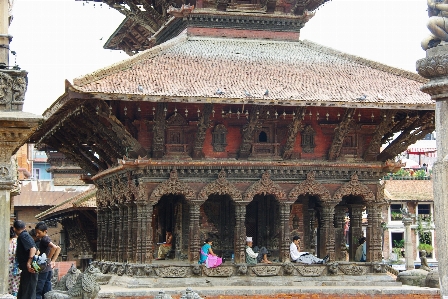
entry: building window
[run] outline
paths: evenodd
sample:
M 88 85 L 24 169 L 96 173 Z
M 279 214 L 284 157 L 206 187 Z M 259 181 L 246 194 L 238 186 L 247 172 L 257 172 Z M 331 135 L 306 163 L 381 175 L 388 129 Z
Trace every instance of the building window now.
M 399 258 L 403 257 L 404 251 L 404 233 L 402 232 L 391 232 L 391 238 L 392 252 L 396 254 L 397 256 L 397 258 Z
M 263 142 L 267 142 L 268 140 L 266 132 L 262 131 L 261 131 L 259 135 L 259 137 L 258 142 L 262 143 Z
M 302 151 L 305 153 L 314 153 L 315 143 L 315 132 L 313 128 L 309 125 L 307 125 L 304 129 L 301 134 L 301 143 Z
M 398 221 L 402 220 L 402 213 L 401 208 L 402 210 L 403 206 L 402 204 L 392 204 L 391 203 L 390 208 L 391 221 Z
M 424 218 L 430 217 L 431 213 L 431 208 L 430 204 L 418 204 L 417 211 L 418 211 L 418 215 L 423 217 Z
M 227 131 L 226 127 L 222 124 L 218 124 L 214 129 L 213 133 L 212 134 L 212 142 L 213 148 L 215 152 L 224 152 L 227 145 L 226 141 Z
M 34 168 L 33 171 L 33 177 L 35 180 L 39 180 L 40 178 L 40 169 L 36 168 Z

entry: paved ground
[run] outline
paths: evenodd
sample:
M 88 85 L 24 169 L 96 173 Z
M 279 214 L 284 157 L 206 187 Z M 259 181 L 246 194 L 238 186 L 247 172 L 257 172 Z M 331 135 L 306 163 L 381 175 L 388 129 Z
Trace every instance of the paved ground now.
M 361 288 L 358 286 L 330 286 L 308 286 L 304 287 L 296 286 L 281 286 L 277 287 L 269 286 L 212 286 L 192 287 L 192 290 L 196 292 L 201 296 L 237 295 L 240 296 L 261 295 L 286 294 L 321 294 L 354 295 L 359 294 L 376 296 L 374 295 L 418 295 L 440 295 L 439 289 L 424 288 L 408 286 L 399 286 L 383 287 L 373 286 L 375 287 L 364 286 Z M 100 287 L 102 288 L 97 298 L 134 297 L 132 298 L 141 297 L 154 296 L 158 294 L 161 289 L 155 285 L 153 288 L 141 288 L 131 289 L 120 286 L 105 285 Z M 166 294 L 178 296 L 186 292 L 186 287 L 174 287 L 170 288 L 162 288 Z

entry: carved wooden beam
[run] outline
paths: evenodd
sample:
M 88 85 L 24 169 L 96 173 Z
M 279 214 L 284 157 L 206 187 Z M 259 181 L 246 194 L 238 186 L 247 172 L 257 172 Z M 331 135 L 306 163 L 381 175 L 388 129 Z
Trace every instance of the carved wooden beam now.
M 158 102 L 156 110 L 154 123 L 153 128 L 153 136 L 152 153 L 152 157 L 159 159 L 163 157 L 165 150 L 165 131 L 166 125 L 165 114 L 164 109 L 166 109 L 166 103 Z
M 210 123 L 210 116 L 212 113 L 213 108 L 213 104 L 205 104 L 203 108 L 202 114 L 199 120 L 197 132 L 195 142 L 194 141 L 193 158 L 195 159 L 199 159 L 204 157 L 205 156 L 203 152 L 203 145 L 205 140 L 207 128 L 208 130 Z
M 283 155 L 283 159 L 291 159 L 293 154 L 294 146 L 295 143 L 297 138 L 298 132 L 302 130 L 303 128 L 301 114 L 305 111 L 306 107 L 297 107 L 295 111 L 295 116 L 292 121 L 289 125 L 288 128 L 288 133 L 287 140 L 285 146 Z
M 244 159 L 249 157 L 252 144 L 254 141 L 254 133 L 261 129 L 261 121 L 259 117 L 260 110 L 264 110 L 260 106 L 254 105 L 251 110 L 248 123 L 242 128 L 242 132 L 243 138 L 239 151 L 239 157 Z
M 167 20 L 166 15 L 167 17 L 166 12 L 164 15 L 160 14 L 158 10 L 154 7 L 153 8 L 153 4 L 151 0 L 144 0 L 141 2 L 146 12 L 146 13 L 150 15 L 151 18 L 155 20 L 158 24 L 160 26 L 162 26 L 165 22 Z M 162 1 L 162 3 L 166 3 L 167 2 Z
M 378 160 L 383 161 L 394 158 L 394 157 L 403 152 L 411 145 L 417 141 L 421 139 L 427 134 L 433 132 L 435 129 L 435 125 L 434 118 L 435 112 L 431 111 L 428 111 L 418 118 L 402 131 L 400 135 L 387 146 L 378 156 Z
M 160 27 L 155 20 L 153 20 L 141 12 L 140 8 L 137 7 L 133 2 L 129 0 L 123 2 L 129 5 L 130 10 L 123 5 L 113 2 L 115 1 L 105 1 L 109 6 L 118 11 L 127 17 L 135 21 L 141 26 L 154 34 Z
M 70 134 L 70 131 L 65 129 L 65 125 L 63 130 L 59 130 L 54 133 L 54 137 L 60 140 L 62 144 L 67 147 L 68 146 L 76 153 L 77 153 L 87 161 L 94 164 L 96 168 L 100 171 L 107 169 L 107 164 L 101 161 L 90 151 L 81 144 L 82 141 L 77 138 L 79 136 Z
M 335 129 L 335 133 L 333 139 L 329 152 L 328 157 L 329 160 L 335 160 L 339 157 L 342 146 L 344 139 L 350 130 L 353 122 L 353 116 L 355 112 L 355 108 L 348 108 L 345 112 L 340 123 Z
M 135 138 L 128 132 L 123 124 L 113 115 L 109 115 L 109 108 L 105 102 L 102 101 L 98 103 L 101 107 L 98 111 L 98 117 L 101 117 L 107 125 L 112 134 L 114 134 L 114 139 L 118 139 L 124 148 L 125 154 L 130 156 L 132 158 L 142 157 L 147 156 L 147 152 Z M 95 114 L 89 111 L 85 112 L 93 118 Z M 103 123 L 100 120 L 99 123 Z
M 419 113 L 417 112 L 416 114 L 409 116 L 408 113 L 405 117 L 405 115 L 400 115 L 397 113 L 393 115 L 391 117 L 394 122 L 394 125 L 391 130 L 384 135 L 382 139 L 382 144 L 384 144 L 392 139 L 396 133 L 403 131 L 404 129 L 408 127 L 420 117 Z
M 94 133 L 94 131 L 87 129 L 83 126 L 76 125 L 72 120 L 66 120 L 65 127 L 72 132 L 78 132 L 86 137 L 86 143 L 90 142 L 90 146 L 100 157 L 107 165 L 109 167 L 113 166 L 117 159 L 116 154 L 113 154 L 107 146 L 107 142 L 99 139 L 99 135 Z
M 49 145 L 53 147 L 60 152 L 66 156 L 66 158 L 74 162 L 86 172 L 94 175 L 98 172 L 98 168 L 89 161 L 82 156 L 78 154 L 75 154 L 73 146 L 70 145 L 64 146 L 59 139 L 58 139 L 53 135 L 44 141 Z
M 393 128 L 394 124 L 392 117 L 397 112 L 394 110 L 389 110 L 383 114 L 382 120 L 378 126 L 372 138 L 368 147 L 364 153 L 364 161 L 375 161 L 377 156 L 380 152 L 380 149 L 382 144 L 382 140 L 383 136 Z
M 109 130 L 101 123 L 90 118 L 84 118 L 84 125 L 95 134 L 102 137 L 100 141 L 99 145 L 105 149 L 108 148 L 109 155 L 111 156 L 111 160 L 114 166 L 118 162 L 117 158 L 122 158 L 126 153 L 125 148 L 123 148 L 119 140 L 116 140 L 116 136 L 113 136 Z

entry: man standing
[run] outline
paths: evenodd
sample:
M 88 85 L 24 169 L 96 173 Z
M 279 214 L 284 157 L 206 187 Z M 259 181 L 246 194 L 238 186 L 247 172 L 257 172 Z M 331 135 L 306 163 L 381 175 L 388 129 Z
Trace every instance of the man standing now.
M 36 296 L 36 287 L 38 275 L 31 266 L 32 260 L 36 252 L 35 243 L 32 237 L 28 233 L 25 229 L 25 223 L 20 220 L 16 220 L 13 224 L 14 231 L 18 237 L 17 240 L 17 244 L 16 257 L 18 261 L 19 267 L 22 271 L 20 281 L 19 290 L 17 295 L 17 299 L 34 299 Z
M 355 254 L 355 261 L 358 262 L 366 262 L 366 239 L 367 238 L 363 237 L 358 240 L 359 244 Z

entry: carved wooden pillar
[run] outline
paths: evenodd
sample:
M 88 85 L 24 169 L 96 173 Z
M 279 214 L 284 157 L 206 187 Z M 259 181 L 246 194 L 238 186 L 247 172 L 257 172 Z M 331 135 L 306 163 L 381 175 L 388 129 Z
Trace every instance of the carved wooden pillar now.
M 190 212 L 189 235 L 189 261 L 191 262 L 199 260 L 200 240 L 199 233 L 199 226 L 200 208 L 200 204 L 196 202 L 190 202 Z
M 240 203 L 235 206 L 235 219 L 234 246 L 234 255 L 236 263 L 245 263 L 245 255 L 246 233 L 245 219 L 246 213 L 246 206 L 244 203 Z
M 118 204 L 118 222 L 117 235 L 118 241 L 117 239 L 118 244 L 117 249 L 117 262 L 123 262 L 123 254 L 125 250 L 124 246 L 123 237 L 125 236 L 123 230 L 123 226 L 124 212 L 125 208 L 122 204 Z
M 132 256 L 132 262 L 137 262 L 137 250 L 138 246 L 137 237 L 139 228 L 138 225 L 138 219 L 137 217 L 138 209 L 136 204 L 133 204 L 132 207 L 132 229 L 131 227 L 132 235 L 132 241 L 131 239 L 132 247 L 132 252 L 131 250 Z
M 109 206 L 106 213 L 107 229 L 106 235 L 107 237 L 105 241 L 105 253 L 106 259 L 107 261 L 111 261 L 111 254 L 112 246 L 111 248 L 112 242 L 112 237 L 113 233 L 112 224 L 113 219 L 112 215 L 112 211 L 110 207 Z
M 144 253 L 145 263 L 151 263 L 153 259 L 154 254 L 153 249 L 154 244 L 153 243 L 153 233 L 152 222 L 152 218 L 154 207 L 152 204 L 148 203 L 146 209 L 146 241 Z
M 99 207 L 101 208 L 98 208 L 98 217 L 97 215 L 98 221 L 98 238 L 97 243 L 98 241 L 97 248 L 97 254 L 99 261 L 104 260 L 104 241 L 106 236 L 105 233 L 105 222 L 104 224 L 105 218 L 105 212 L 103 207 Z
M 319 255 L 322 257 L 329 254 L 330 260 L 335 260 L 336 256 L 335 255 L 334 221 L 334 215 L 335 203 L 324 203 L 322 209 L 322 225 L 320 229 L 320 239 L 319 248 L 320 250 Z
M 143 263 L 146 253 L 146 236 L 147 230 L 146 221 L 147 223 L 146 203 L 142 201 L 138 201 L 137 204 L 137 239 L 136 244 L 137 242 L 136 255 L 136 262 L 139 263 Z
M 126 204 L 122 204 L 124 205 L 121 205 L 122 213 L 122 221 L 121 219 L 122 227 L 122 236 L 120 240 L 120 244 L 122 248 L 122 260 L 123 262 L 127 262 L 128 258 L 128 251 L 127 253 L 128 247 L 128 236 L 130 232 L 129 233 L 128 226 L 128 207 Z
M 349 257 L 350 261 L 353 261 L 354 259 L 358 243 L 359 237 L 360 239 L 363 235 L 362 226 L 362 214 L 364 206 L 359 204 L 357 205 L 351 205 L 350 214 L 350 229 L 349 236 L 350 234 L 349 245 Z
M 367 247 L 366 258 L 368 262 L 382 262 L 382 236 L 381 217 L 381 213 L 382 207 L 377 203 L 370 203 L 367 207 L 368 216 L 367 237 L 366 235 L 367 243 Z
M 305 226 L 305 232 L 303 237 L 304 243 L 304 249 L 311 252 L 311 253 L 315 254 L 317 250 L 316 249 L 317 244 L 316 239 L 316 235 L 314 231 L 315 227 L 315 222 L 316 212 L 314 208 L 308 208 L 306 213 L 303 214 L 306 215 L 307 222 L 304 222 Z
M 346 207 L 342 206 L 337 206 L 335 209 L 335 252 L 336 260 L 346 261 L 346 255 L 347 251 L 342 249 L 345 249 L 346 245 L 346 241 L 344 235 L 345 221 L 346 211 Z
M 279 210 L 280 218 L 281 237 L 280 240 L 280 259 L 284 262 L 289 260 L 289 247 L 291 242 L 289 224 L 289 219 L 291 203 L 287 202 L 281 202 L 280 205 L 280 212 Z
M 135 233 L 132 228 L 133 228 L 133 223 L 134 213 L 133 215 L 134 206 L 131 202 L 126 204 L 127 208 L 127 228 L 128 232 L 127 237 L 127 250 L 126 248 L 127 256 L 127 262 L 131 262 L 135 261 L 135 254 L 133 254 L 134 250 L 133 234 Z
M 112 219 L 111 224 L 111 229 L 112 233 L 111 238 L 111 259 L 109 260 L 116 262 L 118 257 L 117 248 L 118 250 L 118 246 L 119 240 L 118 242 L 119 237 L 118 232 L 119 234 L 119 214 L 118 207 L 114 205 L 115 206 L 111 206 L 111 215 Z

